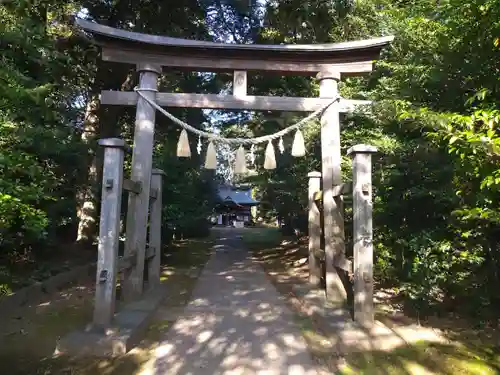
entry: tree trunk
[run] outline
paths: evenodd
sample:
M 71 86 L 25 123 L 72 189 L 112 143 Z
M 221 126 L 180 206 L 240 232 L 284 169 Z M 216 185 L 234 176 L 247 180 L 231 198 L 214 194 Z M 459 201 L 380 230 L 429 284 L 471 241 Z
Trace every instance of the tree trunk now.
M 96 238 L 97 230 L 97 206 L 98 198 L 97 191 L 98 167 L 95 147 L 99 130 L 99 120 L 98 116 L 99 104 L 99 95 L 95 93 L 89 99 L 87 105 L 84 124 L 84 128 L 81 137 L 82 141 L 87 147 L 88 152 L 87 157 L 87 172 L 77 197 L 78 207 L 78 215 L 79 221 L 76 242 L 79 244 L 92 244 Z
M 103 154 L 97 145 L 98 138 L 120 136 L 121 129 L 115 125 L 119 117 L 117 114 L 123 109 L 117 106 L 104 109 L 100 106 L 99 96 L 101 87 L 110 87 L 130 91 L 134 85 L 133 79 L 135 71 L 128 68 L 114 68 L 112 74 L 104 68 L 99 60 L 96 67 L 97 74 L 92 86 L 93 86 L 86 108 L 84 127 L 81 138 L 88 151 L 86 159 L 87 170 L 82 182 L 77 198 L 79 223 L 77 232 L 76 243 L 82 245 L 87 245 L 95 243 L 97 237 L 101 184 Z M 113 79 L 113 77 L 125 76 L 125 80 Z

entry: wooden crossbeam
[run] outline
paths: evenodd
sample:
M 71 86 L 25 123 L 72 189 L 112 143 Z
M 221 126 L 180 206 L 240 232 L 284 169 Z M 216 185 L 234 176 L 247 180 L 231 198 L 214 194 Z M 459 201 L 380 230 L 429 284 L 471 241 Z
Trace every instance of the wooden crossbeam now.
M 157 199 L 158 193 L 157 189 L 150 189 L 150 198 L 153 200 Z
M 340 185 L 334 185 L 333 188 L 333 196 L 336 197 L 343 195 L 351 194 L 352 192 L 352 183 L 348 182 L 349 183 L 344 183 Z M 323 196 L 323 191 L 321 190 L 316 192 L 315 192 L 313 197 L 314 201 L 318 201 L 322 200 Z
M 393 41 L 393 36 L 326 44 L 287 44 L 276 45 L 221 43 L 168 37 L 127 31 L 76 18 L 74 23 L 83 30 L 92 35 L 93 39 L 101 48 L 101 56 L 104 61 L 112 61 L 120 63 L 139 64 L 146 63 L 161 66 L 203 71 L 232 71 L 236 70 L 278 72 L 283 74 L 290 73 L 313 75 L 331 67 L 343 74 L 357 74 L 371 71 L 373 62 L 379 57 L 381 50 Z
M 123 189 L 127 191 L 131 192 L 135 194 L 139 194 L 142 190 L 142 188 L 140 182 L 129 180 L 131 179 L 124 179 L 123 182 Z M 157 193 L 156 189 L 151 189 L 150 192 L 150 196 L 153 200 L 157 198 Z
M 134 253 L 130 255 L 122 257 L 118 259 L 118 272 L 121 272 L 127 270 L 131 268 L 136 264 L 137 254 Z
M 127 270 L 134 266 L 136 263 L 137 254 L 133 252 L 133 254 L 129 256 L 125 256 L 118 259 L 118 267 L 117 265 L 118 272 L 123 272 L 121 271 Z M 156 249 L 157 248 L 148 246 L 146 249 L 145 257 L 146 261 L 152 258 L 156 255 Z
M 139 194 L 141 191 L 141 186 L 140 182 L 137 181 L 133 181 L 129 179 L 124 179 L 123 182 L 123 189 L 127 191 L 131 192 L 135 194 Z
M 104 62 L 105 61 L 133 64 L 148 63 L 190 71 L 229 72 L 236 70 L 241 71 L 264 71 L 282 74 L 307 75 L 314 75 L 325 69 L 334 68 L 344 75 L 358 75 L 371 72 L 373 68 L 373 60 L 372 56 L 359 57 L 357 61 L 345 61 L 341 58 L 328 59 L 322 62 L 318 61 L 305 61 L 300 57 L 295 61 L 278 57 L 273 58 L 267 57 L 238 58 L 223 56 L 211 57 L 195 56 L 191 54 L 185 55 L 158 53 L 151 52 L 144 50 L 134 51 L 117 48 L 103 43 L 101 55 Z
M 278 111 L 303 112 L 314 112 L 330 102 L 329 98 L 280 97 L 256 96 L 242 96 L 207 94 L 177 93 L 157 93 L 156 98 L 158 105 L 166 107 L 200 108 L 210 109 L 243 110 Z M 101 104 L 106 105 L 117 105 L 136 106 L 138 94 L 134 92 L 105 90 L 101 92 Z M 372 102 L 365 100 L 360 100 L 340 99 L 339 108 L 340 112 L 352 112 L 361 107 L 371 106 Z
M 156 248 L 154 247 L 148 246 L 146 249 L 145 259 L 148 260 L 152 258 L 156 255 Z

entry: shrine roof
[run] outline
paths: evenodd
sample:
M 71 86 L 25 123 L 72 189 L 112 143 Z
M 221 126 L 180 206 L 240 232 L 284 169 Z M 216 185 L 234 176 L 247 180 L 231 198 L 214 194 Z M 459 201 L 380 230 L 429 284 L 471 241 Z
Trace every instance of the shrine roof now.
M 96 42 L 104 48 L 137 53 L 143 52 L 155 55 L 188 56 L 195 58 L 246 59 L 255 61 L 268 58 L 272 60 L 289 61 L 297 61 L 297 63 L 348 63 L 375 60 L 379 57 L 381 49 L 389 45 L 395 37 L 388 36 L 369 39 L 326 44 L 283 44 L 277 45 L 255 44 L 243 44 L 223 43 L 186 39 L 140 33 L 111 27 L 79 18 L 74 21 L 78 27 L 91 34 Z M 118 61 L 118 55 L 107 59 Z
M 223 202 L 232 202 L 238 205 L 254 206 L 259 204 L 259 201 L 254 200 L 250 195 L 250 189 L 236 189 L 225 187 L 219 187 L 218 191 L 219 199 Z

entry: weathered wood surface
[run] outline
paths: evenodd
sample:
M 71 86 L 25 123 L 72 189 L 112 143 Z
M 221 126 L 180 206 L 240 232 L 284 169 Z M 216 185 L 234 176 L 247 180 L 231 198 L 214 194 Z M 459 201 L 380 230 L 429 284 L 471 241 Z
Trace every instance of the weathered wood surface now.
M 107 328 L 111 323 L 115 311 L 116 287 L 119 239 L 123 173 L 124 155 L 124 149 L 125 143 L 121 138 L 100 139 L 99 143 L 104 149 L 103 183 L 102 188 L 99 233 L 98 253 L 93 321 L 94 327 Z
M 348 155 L 352 155 L 353 159 L 353 227 L 354 249 L 354 319 L 359 323 L 363 325 L 372 325 L 374 321 L 373 288 L 373 244 L 372 221 L 372 198 L 371 155 L 378 150 L 373 146 L 365 145 L 356 145 L 348 150 Z
M 123 189 L 127 191 L 131 192 L 135 194 L 139 194 L 141 191 L 142 190 L 140 182 L 136 181 L 133 181 L 129 179 L 124 179 L 123 184 Z
M 187 47 L 190 51 L 197 50 L 205 51 L 212 50 L 220 53 L 222 51 L 237 51 L 246 50 L 252 53 L 259 51 L 265 51 L 289 53 L 302 52 L 308 55 L 314 53 L 358 51 L 368 48 L 380 49 L 388 45 L 395 37 L 389 36 L 368 39 L 336 43 L 314 44 L 290 44 L 286 45 L 246 44 L 223 43 L 188 39 L 161 36 L 128 31 L 77 18 L 75 23 L 81 28 L 94 33 L 96 37 L 100 36 L 107 37 L 118 42 L 125 41 L 161 47 Z
M 306 112 L 312 112 L 317 110 L 330 103 L 332 98 L 277 97 L 267 96 L 244 96 L 205 94 L 179 93 L 157 93 L 156 100 L 160 106 L 169 107 L 197 108 L 235 110 L 248 110 Z M 105 90 L 101 92 L 101 104 L 106 105 L 120 105 L 135 106 L 138 100 L 138 93 L 127 91 L 115 91 Z M 362 100 L 340 99 L 338 106 L 339 112 L 348 112 L 369 110 L 373 102 L 366 100 Z
M 136 265 L 137 257 L 135 253 L 133 254 L 121 257 L 118 260 L 118 272 L 123 272 L 132 268 Z M 157 250 L 153 247 L 148 246 L 146 249 L 145 256 L 145 260 L 147 260 L 155 256 Z
M 118 270 L 119 272 L 123 272 L 129 270 L 136 265 L 136 261 L 137 257 L 135 253 L 119 258 L 118 263 Z
M 347 302 L 347 293 L 343 285 L 342 280 L 335 266 L 338 258 L 342 258 L 345 253 L 343 213 L 341 197 L 335 198 L 333 194 L 333 185 L 342 185 L 341 164 L 339 103 L 334 103 L 325 110 L 321 117 L 321 137 L 323 204 L 323 215 L 325 246 L 326 292 L 328 300 L 343 305 Z M 320 97 L 333 98 L 338 95 L 338 81 L 340 77 L 339 72 L 331 70 L 319 73 L 320 87 Z
M 76 24 L 82 29 L 93 34 L 94 39 L 102 48 L 102 60 L 133 64 L 147 63 L 173 67 L 214 70 L 250 70 L 273 71 L 315 74 L 335 63 L 337 70 L 343 73 L 359 73 L 372 71 L 372 61 L 378 58 L 381 50 L 392 42 L 393 36 L 330 44 L 282 45 L 247 44 L 230 44 L 191 40 L 138 33 L 110 27 L 81 19 L 76 19 Z
M 233 75 L 233 96 L 236 98 L 245 98 L 247 95 L 247 72 L 245 71 L 235 71 Z
M 148 260 L 156 256 L 157 252 L 157 248 L 150 245 L 147 246 L 145 258 L 146 259 Z
M 158 192 L 157 197 L 154 201 L 152 201 L 150 212 L 149 239 L 149 247 L 154 250 L 152 257 L 148 258 L 148 284 L 149 288 L 153 288 L 160 283 L 161 253 L 161 240 L 162 206 L 162 180 L 164 173 L 162 170 L 157 169 L 153 169 L 151 177 L 151 187 Z
M 123 297 L 125 301 L 134 300 L 142 294 L 146 245 L 151 178 L 155 120 L 155 109 L 140 97 L 137 103 L 131 174 L 131 180 L 140 182 L 142 191 L 138 194 L 129 194 L 126 227 L 125 257 L 135 254 L 136 261 L 133 267 L 123 272 Z M 157 80 L 161 70 L 159 66 L 144 64 L 136 68 L 140 72 L 139 87 L 157 90 Z M 152 90 L 144 93 L 149 99 L 154 100 L 156 95 Z
M 321 172 L 310 172 L 308 175 L 309 180 L 308 191 L 308 233 L 309 237 L 308 250 L 309 272 L 309 283 L 316 286 L 320 285 L 321 277 L 321 269 L 320 260 L 318 256 L 321 246 L 321 221 L 319 208 L 314 200 L 314 196 L 321 186 Z
M 355 76 L 373 71 L 373 62 L 375 58 L 369 58 L 363 61 L 351 62 L 307 62 L 302 59 L 290 60 L 265 59 L 243 60 L 235 58 L 219 58 L 187 56 L 181 56 L 173 54 L 153 54 L 146 51 L 140 52 L 118 49 L 111 47 L 104 47 L 102 50 L 102 59 L 105 61 L 135 64 L 139 61 L 143 61 L 164 66 L 183 71 L 231 72 L 236 70 L 255 71 L 262 71 L 284 75 L 291 75 L 313 76 L 319 71 L 333 67 L 341 71 L 343 76 Z
M 123 182 L 123 189 L 127 191 L 131 192 L 135 194 L 139 194 L 142 190 L 141 184 L 137 181 L 133 181 L 129 179 L 124 179 Z M 155 199 L 156 199 L 157 195 L 157 191 L 153 188 L 151 188 L 150 191 L 150 198 Z
M 332 190 L 332 194 L 335 198 L 336 197 L 343 195 L 351 194 L 352 192 L 352 183 L 343 183 L 340 185 L 334 185 Z M 321 190 L 317 190 L 319 191 L 316 191 L 313 197 L 314 201 L 321 201 L 323 198 L 323 191 Z

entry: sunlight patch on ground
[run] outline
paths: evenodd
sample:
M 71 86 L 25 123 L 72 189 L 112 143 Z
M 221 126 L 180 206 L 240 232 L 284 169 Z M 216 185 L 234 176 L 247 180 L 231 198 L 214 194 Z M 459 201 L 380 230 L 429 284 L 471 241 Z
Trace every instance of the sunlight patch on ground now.
M 327 333 L 314 318 L 301 314 L 297 307 L 291 304 L 297 314 L 296 318 L 313 356 L 325 374 L 352 375 L 491 375 L 500 374 L 500 351 L 491 346 L 491 340 L 483 342 L 476 337 L 472 339 L 458 334 L 451 335 L 455 340 L 451 343 L 445 339 L 434 342 L 426 341 L 429 332 L 424 330 L 418 335 L 414 335 L 414 344 L 400 347 L 385 351 L 366 350 L 341 356 L 337 353 L 335 336 Z M 248 247 L 253 250 L 254 258 L 263 266 L 273 283 L 282 294 L 290 299 L 293 294 L 293 284 L 307 281 L 307 246 L 300 246 L 293 240 L 284 241 L 279 231 L 275 229 L 250 229 L 242 236 Z M 376 295 L 381 311 L 392 311 L 393 309 L 383 305 L 384 296 L 390 295 L 391 291 L 382 291 Z M 391 327 L 405 336 L 412 326 L 400 326 Z M 452 326 L 446 333 L 454 333 Z
M 493 375 L 498 374 L 498 367 L 499 363 L 488 362 L 488 359 L 478 357 L 476 352 L 476 354 L 465 351 L 456 346 L 449 346 L 425 343 L 401 348 L 388 353 L 380 352 L 368 352 L 351 355 L 347 360 L 348 363 L 347 368 L 340 374 L 389 375 L 418 375 L 422 374 L 437 375 Z
M 59 375 L 153 375 L 152 368 L 149 360 L 162 335 L 166 333 L 187 301 L 201 269 L 210 255 L 213 239 L 184 240 L 180 246 L 174 245 L 167 258 L 167 263 L 162 270 L 162 281 L 168 285 L 169 294 L 160 308 L 170 313 L 164 315 L 158 314 L 153 320 L 142 343 L 126 355 L 115 359 L 81 358 L 69 358 L 63 355 L 52 356 L 58 338 L 72 330 L 84 327 L 90 322 L 92 316 L 95 276 L 91 275 L 88 279 L 82 280 L 79 284 L 48 296 L 46 300 L 30 307 L 29 304 L 4 322 L 0 329 L 0 368 L 9 368 L 9 375 L 42 374 Z M 169 312 L 177 309 L 175 314 Z

